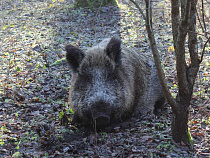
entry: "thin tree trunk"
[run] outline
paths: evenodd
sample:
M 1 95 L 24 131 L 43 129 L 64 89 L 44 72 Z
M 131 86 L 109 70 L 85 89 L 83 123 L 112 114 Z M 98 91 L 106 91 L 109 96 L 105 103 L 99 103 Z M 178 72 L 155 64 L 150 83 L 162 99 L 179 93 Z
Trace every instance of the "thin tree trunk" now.
M 158 74 L 165 96 L 172 108 L 172 137 L 175 142 L 178 143 L 190 144 L 191 142 L 188 129 L 188 123 L 189 107 L 191 98 L 193 91 L 193 87 L 198 70 L 200 61 L 199 62 L 197 51 L 197 39 L 195 31 L 196 29 L 196 6 L 197 0 L 171 0 L 172 14 L 172 30 L 173 34 L 174 44 L 176 59 L 176 65 L 178 82 L 178 86 L 179 90 L 176 99 L 172 97 L 168 89 L 167 84 L 164 73 L 162 69 L 158 51 L 152 27 L 151 13 L 152 11 L 151 4 L 151 0 L 145 0 L 146 6 L 146 16 L 144 15 L 142 10 L 139 9 L 144 18 L 146 22 L 146 27 L 148 35 L 149 40 Z M 188 46 L 190 51 L 191 63 L 189 67 L 186 63 L 185 54 L 185 50 L 186 38 L 187 34 L 189 34 L 188 38 L 189 42 Z M 140 8 L 136 3 L 131 0 L 138 8 Z
M 171 94 L 167 86 L 167 81 L 166 81 L 164 72 L 161 66 L 160 56 L 159 55 L 155 39 L 152 27 L 152 25 L 150 25 L 152 21 L 151 18 L 152 18 L 150 12 L 152 12 L 152 8 L 149 8 L 151 3 L 150 0 L 145 0 L 146 6 L 146 16 L 143 14 L 142 14 L 145 19 L 145 23 L 147 31 L 148 37 L 152 51 L 154 60 L 158 75 L 160 82 L 162 86 L 163 91 L 168 102 L 171 106 L 174 111 L 176 111 L 176 104 L 175 100 Z M 139 7 L 136 8 L 141 8 L 135 3 L 133 3 Z M 142 13 L 141 9 L 140 12 Z
M 188 124 L 188 117 L 189 113 L 188 106 L 190 105 L 186 104 L 185 106 L 182 102 L 179 102 L 178 104 L 179 110 L 178 108 L 177 112 L 173 112 L 172 115 L 172 127 L 171 125 L 172 132 L 172 136 L 173 140 L 177 143 L 181 143 L 181 142 L 185 144 L 189 143 L 190 142 L 188 136 L 188 127 L 187 122 Z
M 179 12 L 179 11 L 177 6 L 172 6 L 172 8 L 175 7 L 176 11 L 172 10 L 174 11 L 172 16 L 177 16 L 173 18 L 172 22 L 174 38 L 174 43 L 176 59 L 176 64 L 178 83 L 178 87 L 179 89 L 178 94 L 176 98 L 176 103 L 178 107 L 178 111 L 172 111 L 173 115 L 172 120 L 172 136 L 173 140 L 177 143 L 182 143 L 186 144 L 190 143 L 190 139 L 188 136 L 188 125 L 189 106 L 192 92 L 188 82 L 188 69 L 189 69 L 186 63 L 185 56 L 185 49 L 186 37 L 188 32 L 189 26 L 189 16 L 191 4 L 189 0 L 181 0 L 181 18 L 178 25 L 177 21 Z M 176 0 L 172 0 L 172 5 L 177 4 Z
M 179 90 L 178 94 L 176 98 L 176 102 L 178 106 L 178 111 L 173 111 L 172 126 L 172 136 L 174 141 L 178 143 L 182 143 L 187 144 L 191 143 L 189 135 L 188 127 L 187 122 L 188 124 L 189 107 L 191 98 L 193 91 L 193 87 L 199 67 L 199 61 L 197 51 L 197 38 L 195 30 L 196 30 L 196 0 L 181 0 L 181 18 L 180 23 L 177 30 L 178 34 L 175 41 L 174 40 L 176 59 L 176 65 L 178 81 L 178 86 Z M 191 61 L 190 66 L 187 66 L 185 56 L 185 49 L 186 37 L 188 33 L 188 45 Z M 173 25 L 177 25 L 177 21 L 172 21 Z M 171 1 L 177 1 L 173 0 Z

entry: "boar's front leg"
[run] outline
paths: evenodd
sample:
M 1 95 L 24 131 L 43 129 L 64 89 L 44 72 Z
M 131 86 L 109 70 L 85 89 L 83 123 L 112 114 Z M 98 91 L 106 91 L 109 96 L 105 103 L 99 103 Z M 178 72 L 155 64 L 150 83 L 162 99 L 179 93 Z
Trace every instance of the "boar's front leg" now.
M 73 125 L 78 124 L 80 124 L 82 121 L 79 116 L 77 112 L 75 112 L 73 117 L 72 122 Z

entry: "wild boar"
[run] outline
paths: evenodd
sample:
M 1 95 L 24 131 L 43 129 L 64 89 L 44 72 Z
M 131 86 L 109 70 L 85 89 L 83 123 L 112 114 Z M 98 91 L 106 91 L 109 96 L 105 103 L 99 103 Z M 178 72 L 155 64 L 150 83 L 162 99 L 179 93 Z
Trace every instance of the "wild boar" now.
M 121 44 L 121 40 L 115 37 L 106 39 L 97 45 L 90 48 L 85 52 L 75 46 L 69 45 L 65 46 L 66 54 L 66 58 L 72 71 L 71 84 L 69 102 L 75 113 L 74 114 L 73 122 L 76 123 L 95 124 L 96 122 L 97 127 L 103 127 L 115 122 L 120 122 L 132 116 L 146 115 L 149 112 L 153 112 L 162 106 L 165 100 L 162 90 L 152 58 L 149 56 L 139 52 L 132 48 L 128 48 Z

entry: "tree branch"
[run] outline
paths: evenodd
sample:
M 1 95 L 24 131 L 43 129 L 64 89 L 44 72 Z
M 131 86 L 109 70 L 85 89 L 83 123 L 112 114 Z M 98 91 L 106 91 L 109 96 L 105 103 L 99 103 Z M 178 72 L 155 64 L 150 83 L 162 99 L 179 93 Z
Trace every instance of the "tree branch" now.
M 151 16 L 149 12 L 151 9 L 150 7 L 149 9 L 150 0 L 145 0 L 146 4 L 146 19 L 145 24 L 146 22 L 146 27 L 150 44 L 152 51 L 154 60 L 158 75 L 163 91 L 168 102 L 171 106 L 174 112 L 175 111 L 176 113 L 177 109 L 176 102 L 174 98 L 172 96 L 167 86 L 167 81 L 166 81 L 164 72 L 162 68 L 160 58 L 157 47 L 153 31 L 151 26 L 150 23 L 151 22 L 150 17 Z
M 197 9 L 196 10 L 196 11 L 199 23 L 203 32 L 204 34 L 205 32 L 205 31 L 201 23 L 201 21 L 199 17 Z
M 205 43 L 203 49 L 202 53 L 201 54 L 200 64 L 202 62 L 205 51 L 205 48 L 207 44 L 210 40 L 210 36 Z
M 199 63 L 198 54 L 197 38 L 196 31 L 196 8 L 197 0 L 191 0 L 190 13 L 189 18 L 189 22 L 188 39 L 188 45 L 191 61 L 191 65 L 189 66 L 188 77 L 188 81 L 190 85 L 189 88 L 192 89 L 196 78 L 199 67 L 200 61 Z M 191 89 L 190 91 L 192 91 Z
M 203 22 L 205 31 L 206 33 L 206 27 L 204 15 L 204 7 L 203 0 L 202 1 L 202 14 Z
M 185 19 L 184 17 L 185 21 L 184 19 L 185 23 L 188 23 L 189 18 L 191 11 L 191 0 L 187 0 L 186 8 Z
M 179 0 L 171 0 L 171 13 L 172 17 L 171 15 L 172 19 L 172 31 L 173 35 L 174 47 L 176 50 L 176 45 L 178 33 L 179 20 L 180 20 L 179 5 L 180 5 Z
M 188 30 L 188 19 L 185 18 L 188 17 L 190 12 L 189 9 L 190 4 L 190 0 L 187 0 L 187 4 L 185 0 L 181 0 L 181 12 L 182 10 L 181 17 L 181 21 L 179 25 L 178 32 L 177 40 L 176 45 L 175 51 L 176 57 L 176 65 L 178 81 L 179 91 L 179 95 L 182 96 L 189 96 L 188 82 L 187 73 L 187 67 L 185 59 L 185 45 L 186 37 Z
M 191 61 L 191 63 L 189 67 L 189 71 L 187 72 L 188 82 L 188 87 L 190 91 L 190 97 L 192 96 L 193 90 L 193 86 L 195 82 L 197 74 L 199 69 L 200 63 L 200 61 L 198 57 L 198 49 L 197 42 L 196 25 L 196 11 L 197 0 L 191 0 L 191 4 L 189 20 L 188 41 L 188 45 Z
M 138 9 L 142 16 L 145 21 L 146 21 L 146 18 L 142 10 L 139 6 L 134 0 L 130 0 L 136 7 Z

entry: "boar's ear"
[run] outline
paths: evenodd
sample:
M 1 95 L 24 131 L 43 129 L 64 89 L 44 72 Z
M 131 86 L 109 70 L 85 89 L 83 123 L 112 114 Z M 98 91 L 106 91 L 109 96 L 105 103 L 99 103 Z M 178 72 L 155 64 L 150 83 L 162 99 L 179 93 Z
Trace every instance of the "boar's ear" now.
M 78 66 L 79 68 L 80 63 L 82 60 L 84 56 L 84 54 L 82 50 L 74 46 L 70 45 L 66 45 L 65 49 L 67 53 L 66 54 L 66 59 L 70 66 L 73 71 L 73 72 L 77 72 Z
M 120 61 L 121 47 L 121 40 L 115 37 L 112 37 L 106 48 L 106 51 L 107 55 L 117 63 L 121 62 Z

